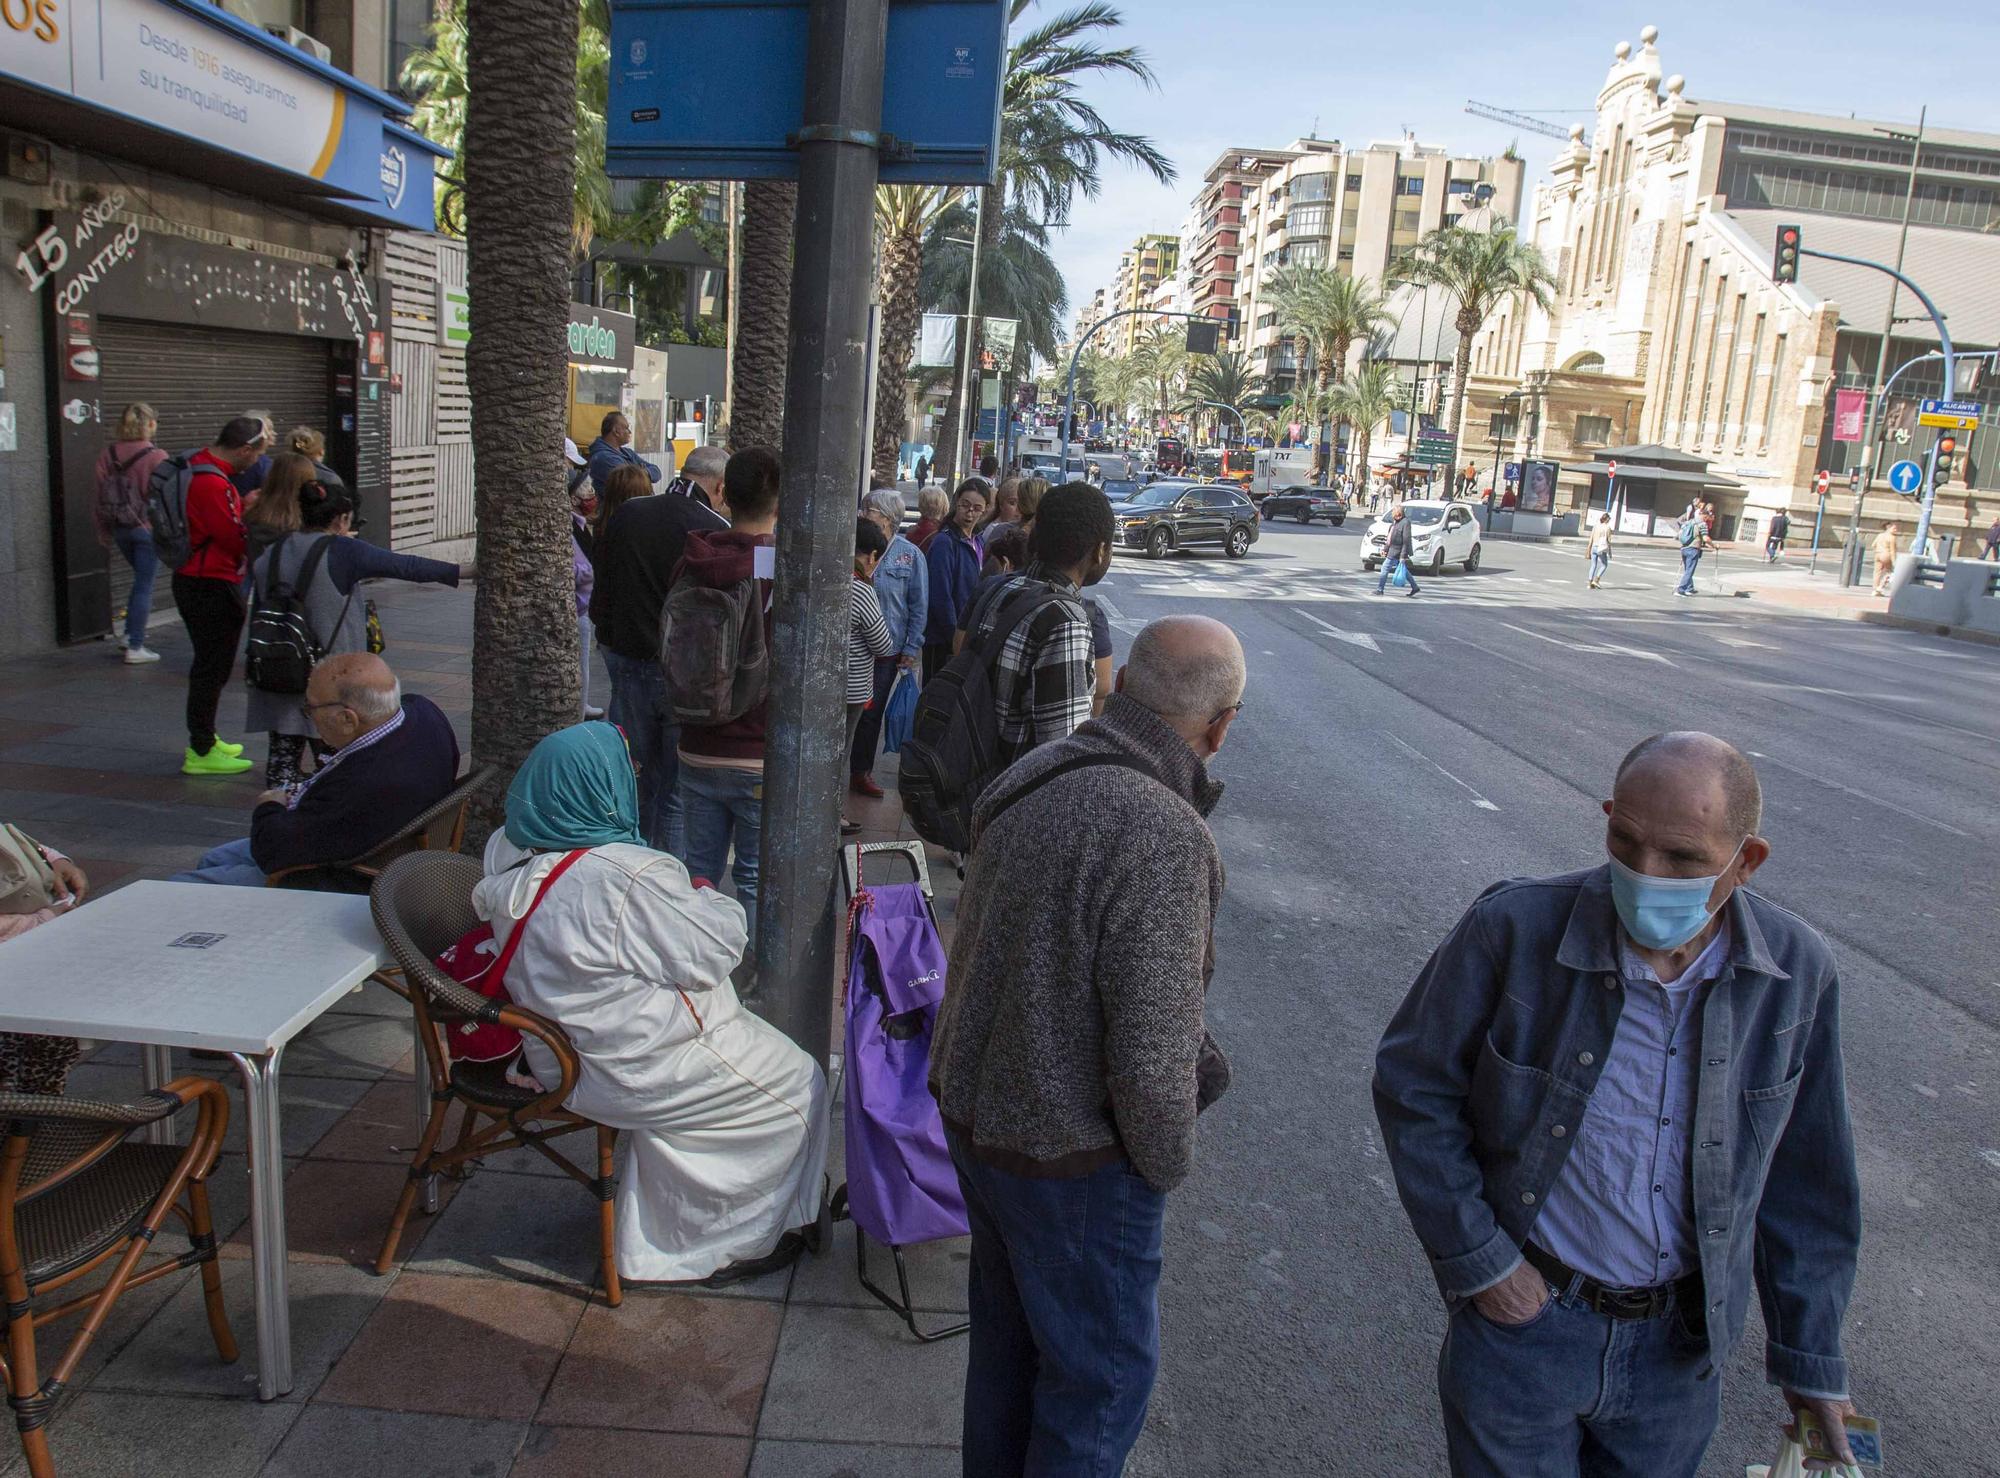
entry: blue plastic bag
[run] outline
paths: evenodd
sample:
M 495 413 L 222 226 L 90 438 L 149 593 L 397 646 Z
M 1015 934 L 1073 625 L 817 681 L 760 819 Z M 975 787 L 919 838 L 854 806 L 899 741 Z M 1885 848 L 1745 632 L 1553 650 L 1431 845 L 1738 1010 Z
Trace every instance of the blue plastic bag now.
M 1399 560 L 1395 564 L 1390 576 L 1389 584 L 1395 588 L 1406 588 L 1410 583 L 1410 577 L 1407 562 Z
M 897 753 L 912 733 L 915 709 L 917 705 L 917 683 L 913 673 L 906 669 L 899 672 L 885 703 L 882 730 L 882 748 L 884 753 Z

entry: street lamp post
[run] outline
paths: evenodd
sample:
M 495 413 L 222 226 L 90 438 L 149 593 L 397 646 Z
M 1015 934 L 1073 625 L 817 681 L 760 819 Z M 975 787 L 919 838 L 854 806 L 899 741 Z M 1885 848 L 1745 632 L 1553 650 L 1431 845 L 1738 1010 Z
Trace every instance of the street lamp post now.
M 1861 479 L 1855 491 L 1848 527 L 1847 548 L 1843 551 L 1841 585 L 1846 588 L 1858 583 L 1858 544 L 1860 512 L 1873 476 L 1876 448 L 1875 438 L 1884 391 L 1877 391 L 1871 398 L 1861 451 Z M 1904 263 L 1928 106 L 1922 108 L 1915 136 L 1889 132 L 1892 138 L 1910 140 L 1912 147 L 1894 274 L 1899 279 Z M 1871 384 L 1881 386 L 1897 316 L 1896 283 L 1892 284 L 1879 346 L 1877 362 Z M 1948 372 L 1946 382 L 1948 396 L 1955 388 Z
M 1148 308 L 1134 308 L 1115 311 L 1089 325 L 1078 337 L 1073 350 L 1067 375 L 1061 451 L 1062 467 L 1065 477 L 1076 399 L 1075 386 L 1076 376 L 1082 350 L 1099 329 L 1123 317 L 1143 315 L 1161 318 L 1201 319 L 1208 315 L 1184 312 L 1164 312 Z
M 969 456 L 967 428 L 971 386 L 975 382 L 975 332 L 978 310 L 980 245 L 983 204 L 983 191 L 975 189 L 968 303 L 964 339 L 965 368 L 961 376 L 959 418 L 953 446 L 953 475 L 955 482 L 966 475 L 967 463 L 960 460 L 962 454 Z

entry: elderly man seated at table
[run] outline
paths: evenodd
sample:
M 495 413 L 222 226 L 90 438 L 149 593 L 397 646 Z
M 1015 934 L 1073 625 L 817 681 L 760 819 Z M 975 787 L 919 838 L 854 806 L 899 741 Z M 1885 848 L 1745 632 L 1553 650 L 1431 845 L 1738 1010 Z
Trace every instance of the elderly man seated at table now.
M 65 854 L 32 838 L 15 826 L 0 823 L 0 944 L 63 915 L 83 902 L 90 887 L 84 871 Z M 0 1092 L 61 1095 L 67 1073 L 80 1057 L 79 1043 L 71 1037 L 0 1032 Z
M 267 875 L 295 867 L 329 865 L 361 856 L 380 845 L 453 790 L 459 761 L 458 742 L 448 719 L 428 698 L 402 695 L 399 681 L 382 658 L 365 652 L 330 656 L 314 668 L 300 707 L 328 748 L 317 770 L 298 786 L 262 792 L 252 816 L 249 837 L 211 848 L 193 869 L 172 880 L 262 887 Z
M 570 1109 L 622 1131 L 616 1203 L 618 1272 L 628 1280 L 728 1282 L 794 1261 L 819 1213 L 829 1128 L 827 1083 L 817 1064 L 778 1030 L 741 1008 L 730 979 L 747 943 L 744 909 L 733 899 L 692 881 L 681 862 L 641 841 L 634 767 L 623 735 L 610 724 L 589 721 L 549 735 L 530 754 L 507 791 L 505 828 L 491 837 L 472 903 L 503 949 L 516 929 L 524 930 L 503 984 L 510 999 L 562 1025 L 581 1059 Z M 526 1066 L 542 1084 L 558 1082 L 561 1071 L 545 1047 L 528 1039 Z

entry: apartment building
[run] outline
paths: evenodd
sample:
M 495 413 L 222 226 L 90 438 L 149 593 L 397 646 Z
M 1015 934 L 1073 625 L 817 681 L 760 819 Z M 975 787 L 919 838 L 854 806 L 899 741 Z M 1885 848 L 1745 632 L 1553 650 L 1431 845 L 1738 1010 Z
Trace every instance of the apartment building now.
M 1663 78 L 1655 27 L 1644 29 L 1638 49 L 1619 41 L 1589 129 L 1579 125 L 1534 199 L 1528 231 L 1559 279 L 1550 311 L 1508 304 L 1474 337 L 1465 428 L 1474 444 L 1485 442 L 1496 413 L 1517 428 L 1503 456 L 1553 459 L 1564 466 L 1557 511 L 1610 501 L 1623 529 L 1657 532 L 1701 489 L 1716 502 L 1724 533 L 1750 538 L 1781 508 L 1807 529 L 1820 511 L 1814 476 L 1825 469 L 1838 492 L 1826 507 L 1827 524 L 1844 526 L 1862 456 L 1858 427 L 1836 423 L 1843 390 L 1853 415 L 1870 390 L 1890 303 L 1890 278 L 1864 267 L 1806 258 L 1795 284 L 1775 283 L 1771 271 L 1777 224 L 1799 224 L 1807 247 L 1883 262 L 1896 260 L 1911 159 L 1911 126 L 1689 98 L 1682 76 Z M 1933 129 L 1924 135 L 1903 269 L 1937 301 L 1960 353 L 2000 345 L 2000 135 Z M 1945 396 L 1932 323 L 1904 292 L 1887 364 L 1911 366 L 1885 398 L 1873 466 L 1879 480 L 1897 459 L 1922 459 L 1932 435 L 1915 423 L 1920 398 Z M 1960 397 L 1985 402 L 1981 429 L 1962 439 L 1958 476 L 1937 498 L 1935 526 L 1941 534 L 1983 530 L 2000 511 L 2000 498 L 1983 489 L 2000 454 L 1999 395 L 1990 376 Z M 1865 492 L 1864 523 L 1911 519 L 1913 504 L 1878 480 Z
M 1181 241 L 1187 264 L 1185 295 L 1189 312 L 1225 321 L 1229 338 L 1237 339 L 1242 314 L 1239 293 L 1249 249 L 1248 214 L 1264 181 L 1297 157 L 1297 151 L 1231 148 L 1218 157 L 1205 173 Z
M 1175 274 L 1179 265 L 1180 237 L 1169 233 L 1151 233 L 1141 237 L 1123 253 L 1111 287 L 1106 312 L 1120 312 L 1155 309 L 1154 301 L 1161 283 Z M 1153 320 L 1143 316 L 1124 317 L 1105 330 L 1105 351 L 1120 355 L 1128 353 Z
M 1267 395 L 1283 398 L 1296 383 L 1301 367 L 1299 347 L 1278 329 L 1278 313 L 1268 297 L 1272 283 L 1288 266 L 1322 266 L 1378 284 L 1388 277 L 1393 263 L 1432 230 L 1456 224 L 1511 224 L 1519 220 L 1526 169 L 1518 157 L 1476 158 L 1406 137 L 1349 149 L 1336 140 L 1302 139 L 1267 157 L 1273 160 L 1244 200 L 1233 313 L 1244 327 L 1235 342 L 1250 353 L 1253 368 L 1265 377 Z

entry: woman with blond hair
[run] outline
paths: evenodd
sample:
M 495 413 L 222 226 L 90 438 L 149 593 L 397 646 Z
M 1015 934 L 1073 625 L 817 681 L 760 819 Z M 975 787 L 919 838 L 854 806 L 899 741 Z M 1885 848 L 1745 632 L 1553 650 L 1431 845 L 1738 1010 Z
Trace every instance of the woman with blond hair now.
M 132 567 L 134 577 L 125 612 L 123 660 L 130 665 L 158 662 L 159 655 L 144 646 L 157 562 L 147 510 L 147 492 L 152 472 L 169 454 L 154 443 L 159 423 L 151 405 L 136 401 L 124 407 L 114 439 L 102 452 L 96 464 L 92 518 L 97 537 L 104 549 L 116 548 Z
M 952 500 L 942 487 L 926 486 L 916 495 L 920 518 L 907 537 L 921 551 L 927 551 L 930 540 L 943 526 L 951 510 Z
M 345 487 L 344 480 L 325 463 L 326 441 L 323 433 L 311 427 L 301 426 L 292 430 L 286 440 L 286 449 L 310 459 L 314 468 L 313 479 L 328 487 Z

